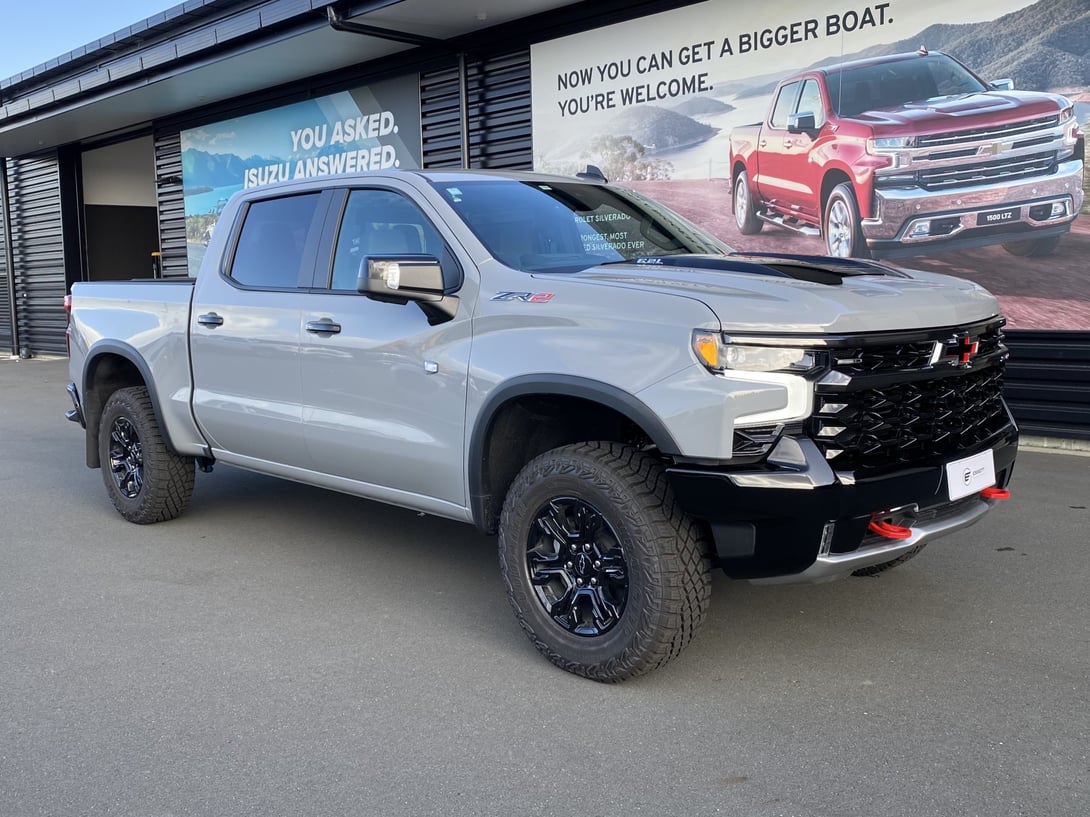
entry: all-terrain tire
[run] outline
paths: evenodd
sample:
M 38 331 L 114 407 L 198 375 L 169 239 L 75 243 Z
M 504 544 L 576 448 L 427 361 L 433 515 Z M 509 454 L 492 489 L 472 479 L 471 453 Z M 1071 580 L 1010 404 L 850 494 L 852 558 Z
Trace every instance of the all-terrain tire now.
M 736 224 L 741 234 L 746 235 L 758 234 L 762 229 L 765 223 L 755 214 L 757 210 L 747 172 L 743 169 L 735 180 L 733 190 L 733 205 Z
M 621 443 L 589 442 L 554 449 L 529 462 L 516 478 L 507 495 L 499 524 L 499 558 L 508 596 L 520 624 L 539 651 L 560 668 L 597 681 L 616 682 L 648 672 L 676 657 L 692 638 L 704 618 L 710 599 L 710 561 L 706 532 L 678 508 L 660 461 Z
M 924 548 L 925 544 L 920 544 L 896 558 L 889 561 L 858 569 L 852 572 L 852 576 L 859 576 L 863 577 L 876 576 L 902 564 L 915 557 Z
M 841 183 L 832 190 L 826 203 L 822 225 L 822 231 L 828 256 L 846 258 L 870 258 L 870 253 L 862 233 L 858 206 L 852 186 L 848 183 Z
M 149 524 L 173 519 L 182 513 L 190 500 L 194 485 L 194 458 L 180 456 L 170 449 L 164 440 L 146 387 L 130 387 L 115 391 L 105 403 L 98 434 L 98 444 L 103 480 L 112 503 L 126 520 L 139 524 Z
M 1022 240 L 1003 243 L 1002 247 L 1010 254 L 1019 257 L 1044 257 L 1054 253 L 1060 242 L 1060 236 L 1050 236 L 1043 238 Z

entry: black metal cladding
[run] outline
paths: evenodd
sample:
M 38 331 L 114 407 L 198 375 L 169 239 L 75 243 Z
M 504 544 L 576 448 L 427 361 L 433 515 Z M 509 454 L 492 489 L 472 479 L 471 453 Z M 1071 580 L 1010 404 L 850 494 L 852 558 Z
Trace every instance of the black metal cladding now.
M 161 275 L 165 278 L 186 277 L 189 273 L 188 266 L 181 152 L 180 133 L 175 130 L 155 134 L 154 143 L 157 202 L 159 219 Z
M 533 166 L 530 50 L 525 50 L 470 62 L 467 67 L 468 111 L 470 138 L 470 166 L 475 168 L 496 169 L 529 169 Z
M 1024 434 L 1090 440 L 1090 385 L 1087 381 L 1087 373 L 1090 369 L 1090 332 L 1021 330 L 1007 335 L 1011 357 L 1006 369 L 1004 395 Z
M 420 78 L 421 128 L 422 142 L 422 168 L 458 168 L 463 165 L 462 154 L 463 135 L 462 130 L 460 73 L 457 64 L 447 68 L 421 73 Z
M 940 462 L 985 444 L 1010 424 L 1002 396 L 1003 375 L 1007 352 L 998 320 L 990 324 L 944 330 L 942 334 L 914 339 L 901 337 L 891 344 L 878 337 L 854 346 L 837 346 L 832 351 L 834 377 L 825 377 L 816 387 L 815 412 L 805 429 L 837 470 L 876 471 L 890 467 Z
M 9 292 L 9 276 L 12 272 L 8 268 L 6 254 L 8 237 L 4 229 L 3 202 L 0 200 L 0 354 L 9 352 L 15 354 L 12 320 L 11 306 Z M 0 164 L 0 168 L 6 169 L 6 165 Z
M 529 49 L 484 59 L 469 59 L 466 64 L 467 120 L 469 135 L 469 167 L 490 169 L 530 169 L 533 163 L 530 58 Z M 457 65 L 421 74 L 420 83 L 423 168 L 462 167 L 462 142 L 461 94 L 459 71 Z
M 9 162 L 9 198 L 11 210 L 12 242 L 16 275 L 15 294 L 17 301 L 19 346 L 37 353 L 66 354 L 65 331 L 68 318 L 62 306 L 66 289 L 58 159 L 54 156 L 20 159 Z

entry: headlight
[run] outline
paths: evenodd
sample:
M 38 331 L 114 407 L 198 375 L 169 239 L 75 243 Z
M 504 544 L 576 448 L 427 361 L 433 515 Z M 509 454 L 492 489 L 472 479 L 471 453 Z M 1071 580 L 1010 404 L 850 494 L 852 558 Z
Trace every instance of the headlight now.
M 887 137 L 876 137 L 868 140 L 869 152 L 896 150 L 914 148 L 916 145 L 917 139 L 915 135 L 909 136 Z
M 693 332 L 692 347 L 697 357 L 705 367 L 714 372 L 735 371 L 760 372 L 781 372 L 799 374 L 807 374 L 820 367 L 819 354 L 812 349 L 782 346 L 766 346 L 751 344 L 738 344 L 725 342 L 720 334 L 703 330 L 697 330 Z
M 1073 119 L 1075 114 L 1073 105 L 1068 105 L 1067 107 L 1063 108 L 1060 114 L 1059 122 L 1061 125 L 1066 123 Z

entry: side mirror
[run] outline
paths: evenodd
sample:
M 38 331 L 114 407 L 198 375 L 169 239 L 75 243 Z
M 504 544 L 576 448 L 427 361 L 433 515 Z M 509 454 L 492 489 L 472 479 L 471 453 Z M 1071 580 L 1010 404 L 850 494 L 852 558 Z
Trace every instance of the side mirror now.
M 368 255 L 362 261 L 357 280 L 357 290 L 373 300 L 392 303 L 405 304 L 412 300 L 418 304 L 432 325 L 451 319 L 456 314 L 458 298 L 446 295 L 443 271 L 440 261 L 433 256 L 416 254 L 412 255 Z
M 813 134 L 817 130 L 815 122 L 815 116 L 813 112 L 806 111 L 788 115 L 788 132 L 792 134 L 799 134 L 804 133 Z
M 991 87 L 995 90 L 1002 91 L 1013 91 L 1015 88 L 1013 78 L 1004 78 L 990 82 Z

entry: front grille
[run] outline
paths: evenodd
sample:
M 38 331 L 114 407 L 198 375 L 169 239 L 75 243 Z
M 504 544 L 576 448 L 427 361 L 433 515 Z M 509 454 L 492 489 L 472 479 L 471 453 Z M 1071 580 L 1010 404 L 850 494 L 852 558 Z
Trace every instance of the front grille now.
M 973 142 L 1007 139 L 1024 134 L 1059 126 L 1059 114 L 1050 116 L 1003 125 L 991 126 L 984 128 L 919 136 L 917 141 L 918 147 L 948 146 Z
M 994 158 L 990 161 L 935 168 L 916 172 L 917 185 L 927 190 L 938 191 L 949 188 L 957 188 L 977 186 L 999 182 L 1015 183 L 1026 178 L 1046 175 L 1056 172 L 1057 164 L 1055 152 L 1047 152 L 1023 156 Z
M 805 429 L 833 467 L 839 470 L 875 470 L 945 461 L 987 442 L 1008 425 L 1008 415 L 1002 399 L 1003 370 L 1007 352 L 1002 342 L 1001 321 L 987 325 L 945 330 L 925 339 L 898 338 L 896 343 L 873 342 L 832 349 L 833 372 L 816 385 L 815 412 Z

